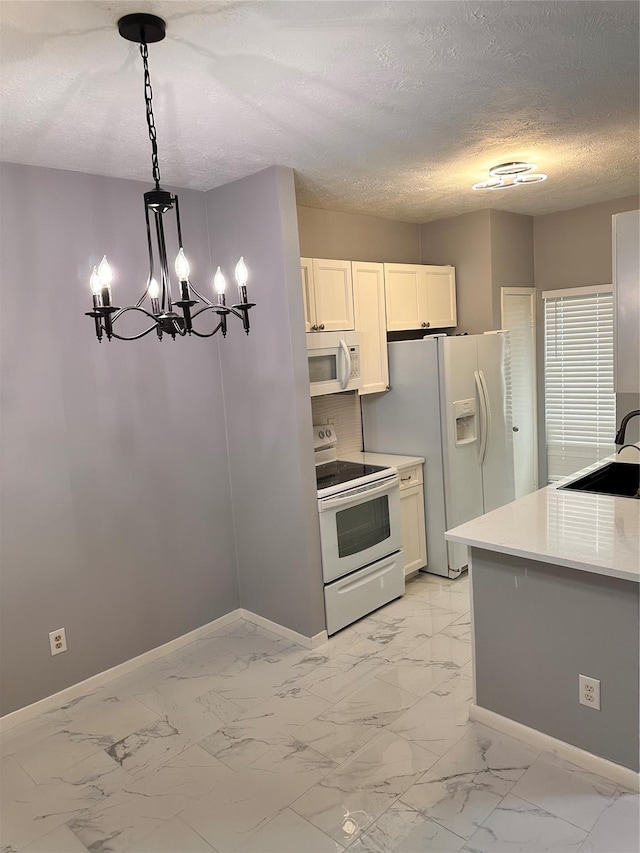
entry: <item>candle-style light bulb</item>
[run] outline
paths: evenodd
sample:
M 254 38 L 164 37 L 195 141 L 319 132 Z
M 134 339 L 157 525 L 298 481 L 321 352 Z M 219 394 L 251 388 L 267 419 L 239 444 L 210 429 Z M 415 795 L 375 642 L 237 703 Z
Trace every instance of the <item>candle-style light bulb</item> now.
M 111 307 L 111 285 L 113 277 L 113 273 L 105 255 L 97 268 L 97 274 L 100 285 L 101 300 L 104 307 Z
M 240 304 L 244 304 L 247 303 L 247 290 L 246 285 L 248 277 L 248 271 L 243 258 L 241 256 L 235 268 L 235 277 L 238 287 Z
M 101 293 L 101 283 L 97 268 L 98 267 L 94 266 L 93 271 L 90 278 L 90 285 L 92 292 L 94 296 L 99 296 Z
M 101 288 L 102 287 L 110 287 L 113 279 L 113 273 L 105 255 L 99 265 L 97 271 Z
M 148 295 L 152 299 L 157 299 L 159 295 L 159 284 L 155 278 L 151 278 L 147 290 Z
M 175 261 L 175 269 L 179 282 L 188 281 L 189 278 L 190 267 L 182 247 L 180 248 Z
M 242 287 L 246 286 L 248 278 L 248 271 L 245 263 L 243 257 L 240 258 L 235 268 L 235 277 L 238 287 Z
M 225 294 L 226 288 L 226 281 L 224 276 L 219 265 L 214 277 L 214 286 L 217 293 L 222 296 Z

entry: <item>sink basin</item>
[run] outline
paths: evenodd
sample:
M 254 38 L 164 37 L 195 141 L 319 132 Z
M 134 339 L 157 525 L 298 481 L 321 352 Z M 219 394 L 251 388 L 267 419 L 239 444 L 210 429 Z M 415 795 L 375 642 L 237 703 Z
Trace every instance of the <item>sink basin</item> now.
M 630 463 L 611 462 L 559 488 L 601 494 L 640 499 L 640 464 Z

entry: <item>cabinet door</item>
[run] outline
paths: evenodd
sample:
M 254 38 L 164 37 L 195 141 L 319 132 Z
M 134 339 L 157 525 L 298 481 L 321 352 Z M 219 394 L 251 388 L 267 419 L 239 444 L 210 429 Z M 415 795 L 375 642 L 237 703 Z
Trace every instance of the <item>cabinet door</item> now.
M 353 294 L 351 261 L 313 259 L 313 284 L 316 314 L 315 321 L 320 331 L 331 331 L 354 330 Z
M 423 267 L 419 265 L 399 264 L 384 264 L 386 300 L 387 331 L 398 331 L 408 329 L 419 329 L 426 320 L 422 315 L 424 311 L 423 303 L 424 299 L 420 294 L 424 287 L 424 280 Z
M 389 386 L 388 357 L 387 353 L 384 269 L 381 263 L 352 262 L 355 328 L 360 334 L 360 363 L 362 384 L 358 394 L 363 395 L 387 390 Z
M 316 323 L 315 316 L 315 308 L 313 290 L 313 259 L 301 258 L 301 269 L 303 296 L 305 327 L 306 332 L 311 332 L 312 326 Z
M 400 497 L 402 528 L 402 538 L 405 564 L 404 568 L 405 576 L 425 567 L 427 563 L 423 485 L 418 485 L 400 491 Z
M 425 276 L 426 318 L 430 328 L 434 329 L 452 327 L 457 324 L 455 277 L 455 268 L 451 266 L 424 266 Z

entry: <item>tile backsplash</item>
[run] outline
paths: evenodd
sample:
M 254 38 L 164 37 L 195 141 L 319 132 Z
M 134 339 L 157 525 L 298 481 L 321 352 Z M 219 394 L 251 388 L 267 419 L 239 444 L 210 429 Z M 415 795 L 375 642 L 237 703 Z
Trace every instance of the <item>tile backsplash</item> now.
M 359 395 L 355 392 L 344 392 L 336 394 L 316 397 L 311 399 L 314 425 L 333 421 L 338 439 L 337 446 L 337 456 L 362 451 L 363 447 L 362 422 Z

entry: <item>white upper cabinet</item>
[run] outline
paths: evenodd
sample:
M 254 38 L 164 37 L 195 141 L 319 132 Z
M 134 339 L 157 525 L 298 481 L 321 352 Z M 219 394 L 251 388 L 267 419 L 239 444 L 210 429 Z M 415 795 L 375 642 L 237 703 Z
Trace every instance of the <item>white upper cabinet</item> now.
M 445 328 L 457 326 L 457 318 L 455 276 L 455 268 L 451 266 L 436 266 L 430 265 L 424 267 L 426 278 L 426 288 L 427 320 L 432 328 Z
M 417 265 L 411 264 L 384 264 L 386 296 L 387 331 L 395 331 L 421 329 L 437 329 L 455 326 L 457 322 L 456 309 L 455 276 L 455 268 L 451 266 Z
M 387 352 L 384 271 L 383 263 L 352 262 L 352 268 L 355 326 L 360 334 L 360 364 L 362 384 L 358 392 L 362 395 L 388 390 L 389 384 L 388 357 Z
M 617 393 L 640 394 L 640 245 L 638 237 L 640 233 L 640 211 L 636 210 L 613 215 L 613 286 L 615 310 L 614 315 L 615 365 L 614 374 L 614 386 Z
M 350 261 L 301 258 L 302 279 L 305 308 L 305 322 L 307 331 L 341 331 L 354 329 L 353 287 Z

